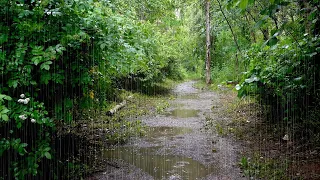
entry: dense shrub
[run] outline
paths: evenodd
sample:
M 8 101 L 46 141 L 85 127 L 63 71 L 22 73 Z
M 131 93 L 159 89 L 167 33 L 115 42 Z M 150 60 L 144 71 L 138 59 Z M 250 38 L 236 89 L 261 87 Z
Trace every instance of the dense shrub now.
M 291 5 L 301 12 L 300 16 L 295 16 L 296 21 L 286 22 L 282 24 L 279 28 L 271 31 L 271 37 L 264 43 L 254 43 L 244 56 L 246 62 L 249 62 L 249 66 L 248 71 L 244 73 L 242 82 L 236 87 L 240 96 L 249 95 L 256 95 L 259 99 L 270 111 L 271 119 L 286 123 L 289 125 L 296 123 L 307 126 L 310 132 L 315 131 L 319 125 L 319 115 L 320 100 L 319 96 L 320 84 L 320 72 L 319 74 L 320 63 L 318 62 L 320 49 L 319 48 L 320 42 L 318 26 L 319 11 L 314 3 L 312 1 L 308 2 L 303 2 L 309 4 L 310 11 L 306 13 L 301 4 L 293 4 Z M 271 9 L 275 9 L 279 6 L 270 7 L 270 11 L 274 13 Z M 276 2 L 280 6 L 281 2 Z
M 123 88 L 123 84 L 116 84 L 123 79 L 133 77 L 145 85 L 149 86 L 172 74 L 175 62 L 168 58 L 163 58 L 158 55 L 160 36 L 155 34 L 155 26 L 147 21 L 141 21 L 130 11 L 123 14 L 115 11 L 114 5 L 107 1 L 70 0 L 66 1 L 57 0 L 27 1 L 0 0 L 0 16 L 2 20 L 0 24 L 0 73 L 1 77 L 0 90 L 0 151 L 1 171 L 0 175 L 6 179 L 16 178 L 23 179 L 43 172 L 47 166 L 39 165 L 48 162 L 44 158 L 49 159 L 53 158 L 53 145 L 52 139 L 56 138 L 54 125 L 58 123 L 68 123 L 78 118 L 80 110 L 94 105 L 98 108 L 103 108 L 107 99 L 114 98 L 115 88 Z

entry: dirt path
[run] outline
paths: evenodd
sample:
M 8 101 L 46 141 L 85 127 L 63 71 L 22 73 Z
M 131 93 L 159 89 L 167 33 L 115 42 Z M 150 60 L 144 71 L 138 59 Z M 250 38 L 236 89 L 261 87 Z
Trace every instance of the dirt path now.
M 220 105 L 219 95 L 214 92 L 197 90 L 193 87 L 194 81 L 189 81 L 178 85 L 172 92 L 177 96 L 174 100 L 170 101 L 170 106 L 163 115 L 141 119 L 149 128 L 146 136 L 142 138 L 137 138 L 133 140 L 127 145 L 110 150 L 105 151 L 105 157 L 114 160 L 118 167 L 114 167 L 106 171 L 96 175 L 94 179 L 167 179 L 171 180 L 186 179 L 230 179 L 234 180 L 243 179 L 237 166 L 237 152 L 240 148 L 237 144 L 230 139 L 219 137 L 217 133 L 209 133 L 203 130 L 207 115 L 214 119 L 219 117 L 211 111 L 212 105 L 219 109 Z

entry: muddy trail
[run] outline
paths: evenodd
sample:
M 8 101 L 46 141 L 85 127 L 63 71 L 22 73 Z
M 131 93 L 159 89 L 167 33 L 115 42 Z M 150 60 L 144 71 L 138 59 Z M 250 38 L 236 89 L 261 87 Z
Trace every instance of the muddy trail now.
M 111 160 L 117 165 L 112 165 L 104 172 L 99 173 L 89 179 L 125 179 L 129 180 L 136 179 L 176 180 L 181 179 L 213 179 L 211 180 L 220 179 L 244 179 L 237 164 L 239 162 L 237 155 L 240 149 L 240 145 L 229 138 L 219 136 L 217 132 L 208 132 L 203 128 L 206 122 L 206 117 L 210 117 L 214 120 L 219 117 L 214 114 L 221 105 L 218 93 L 210 91 L 197 89 L 193 87 L 195 81 L 188 81 L 176 86 L 172 92 L 176 98 L 170 101 L 170 107 L 166 109 L 164 113 L 151 117 L 146 117 L 142 118 L 142 122 L 146 124 L 147 128 L 146 136 L 132 139 L 129 143 L 124 146 L 116 147 L 112 149 L 104 150 L 103 157 Z M 211 111 L 214 105 L 216 111 Z

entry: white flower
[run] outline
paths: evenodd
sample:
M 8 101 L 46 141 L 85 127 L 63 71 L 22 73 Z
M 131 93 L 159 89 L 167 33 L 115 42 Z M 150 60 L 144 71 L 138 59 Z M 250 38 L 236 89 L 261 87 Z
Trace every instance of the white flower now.
M 288 141 L 289 139 L 288 133 L 287 135 L 286 133 L 282 139 L 285 141 Z
M 24 99 L 20 99 L 19 98 L 18 103 L 24 103 Z
M 20 115 L 19 118 L 23 120 L 27 119 L 27 116 L 25 115 Z
M 21 98 L 25 98 L 25 94 L 21 94 L 20 96 Z
M 31 119 L 31 123 L 35 123 L 37 121 L 35 119 Z
M 25 104 L 29 104 L 28 103 L 30 100 L 30 98 L 26 98 L 23 103 Z

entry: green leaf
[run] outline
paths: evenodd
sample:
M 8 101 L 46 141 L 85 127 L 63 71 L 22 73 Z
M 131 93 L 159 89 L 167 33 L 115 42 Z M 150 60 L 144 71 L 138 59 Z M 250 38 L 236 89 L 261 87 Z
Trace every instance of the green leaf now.
M 10 111 L 6 108 L 1 111 L 2 114 L 5 114 Z
M 18 80 L 9 80 L 8 85 L 10 87 L 16 88 L 18 85 Z
M 30 81 L 30 84 L 33 85 L 37 85 L 37 82 L 35 81 Z
M 50 68 L 50 64 L 52 64 L 52 61 L 47 61 L 43 63 L 42 63 L 40 67 L 41 71 L 42 69 L 49 70 Z
M 2 116 L 1 116 L 3 121 L 7 121 L 6 122 L 10 119 L 9 118 L 6 114 L 2 114 Z
M 276 37 L 273 37 L 269 39 L 266 43 L 268 46 L 272 46 L 276 44 L 277 44 L 278 40 Z
M 20 122 L 18 124 L 17 122 L 17 127 L 19 130 L 22 126 L 22 123 Z
M 20 147 L 25 147 L 29 145 L 26 143 L 22 143 L 21 142 Z
M 51 81 L 51 74 L 49 73 L 45 73 L 47 74 L 42 74 L 40 78 L 40 82 L 46 84 L 46 86 L 49 82 L 50 79 Z
M 6 34 L 1 34 L 0 37 L 0 44 L 2 44 L 8 41 L 8 35 Z
M 316 53 L 318 52 L 314 52 L 308 55 L 311 57 L 312 57 L 318 54 Z
M 101 50 L 104 50 L 106 46 L 107 45 L 103 43 L 101 44 L 100 45 Z
M 47 159 L 51 159 L 52 158 L 50 153 L 49 152 L 45 152 L 44 155 Z
M 36 56 L 40 56 L 43 55 L 43 49 L 45 49 L 41 46 L 35 46 L 34 48 L 33 46 L 32 53 L 32 54 Z
M 255 24 L 254 28 L 257 29 L 261 28 L 261 26 L 265 23 L 264 20 L 260 20 Z
M 11 101 L 13 99 L 9 96 L 6 96 L 6 95 L 2 98 L 9 101 Z
M 246 8 L 248 4 L 248 0 L 241 0 L 239 5 L 241 9 L 244 9 L 242 10 L 246 9 Z
M 41 61 L 42 63 L 43 57 L 42 56 L 36 56 L 32 58 L 31 61 L 36 65 L 38 65 Z

